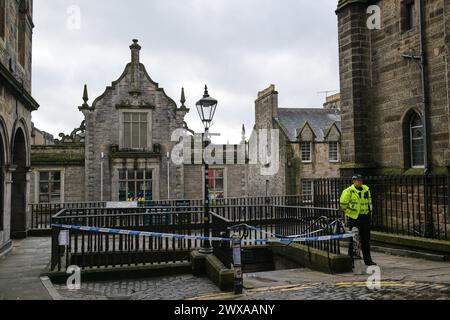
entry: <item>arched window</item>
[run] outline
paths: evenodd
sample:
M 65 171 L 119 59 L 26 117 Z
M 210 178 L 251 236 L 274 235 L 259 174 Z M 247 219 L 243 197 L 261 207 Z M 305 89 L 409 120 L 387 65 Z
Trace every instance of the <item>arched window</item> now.
M 424 128 L 422 119 L 419 114 L 415 113 L 411 117 L 409 128 L 410 130 L 411 166 L 414 167 L 423 167 L 425 162 L 424 160 L 425 156 L 424 149 L 425 149 Z

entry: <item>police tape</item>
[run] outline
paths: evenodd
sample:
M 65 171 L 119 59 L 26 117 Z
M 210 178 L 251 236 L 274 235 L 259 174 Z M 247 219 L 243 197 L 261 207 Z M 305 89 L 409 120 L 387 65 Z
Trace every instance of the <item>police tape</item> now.
M 354 238 L 356 236 L 352 233 L 344 233 L 346 234 L 337 235 L 333 235 L 316 237 L 296 238 L 285 238 L 267 239 L 266 242 L 280 242 L 284 243 L 305 242 L 316 242 L 329 241 L 346 239 L 350 238 Z
M 52 227 L 61 229 L 82 231 L 94 233 L 98 233 L 114 235 L 151 237 L 179 240 L 191 240 L 219 242 L 228 242 L 233 240 L 230 238 L 196 236 L 162 233 L 139 231 L 121 230 L 119 229 L 103 228 L 57 224 L 52 224 Z M 344 234 L 315 237 L 282 238 L 262 239 L 250 239 L 246 240 L 258 243 L 284 243 L 307 242 L 317 242 L 338 240 L 355 237 L 353 233 L 348 233 Z
M 57 228 L 69 230 L 75 230 L 89 232 L 94 233 L 98 233 L 115 235 L 132 236 L 138 236 L 160 238 L 165 238 L 177 240 L 186 240 L 213 241 L 217 241 L 221 242 L 226 241 L 231 241 L 231 238 L 209 237 L 197 236 L 193 236 L 174 234 L 161 233 L 151 232 L 135 231 L 125 230 L 106 228 L 102 228 L 82 226 L 78 226 L 58 224 L 52 224 L 52 227 Z
M 290 236 L 282 235 L 266 231 L 260 228 L 256 227 L 246 224 L 242 224 L 234 226 L 229 228 L 229 230 L 234 230 L 241 227 L 244 227 L 250 230 L 251 230 L 268 235 L 272 237 L 286 239 L 302 239 L 325 231 L 341 222 L 340 220 L 335 220 L 326 227 L 321 229 L 309 232 L 299 235 L 294 235 Z

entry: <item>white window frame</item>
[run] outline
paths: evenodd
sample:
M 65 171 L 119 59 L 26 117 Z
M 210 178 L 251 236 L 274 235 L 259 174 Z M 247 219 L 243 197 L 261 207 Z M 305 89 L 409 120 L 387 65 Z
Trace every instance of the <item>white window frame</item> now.
M 313 154 L 312 149 L 313 151 L 313 143 L 311 142 L 306 141 L 302 141 L 300 144 L 300 154 L 301 162 L 309 164 L 313 162 L 312 158 Z M 305 145 L 309 145 L 309 152 L 310 150 L 309 160 L 305 160 L 303 157 L 304 153 L 303 152 L 303 146 Z
M 330 141 L 328 144 L 329 150 L 328 154 L 329 158 L 329 162 L 332 163 L 339 163 L 340 161 L 340 143 L 337 141 Z M 336 159 L 332 159 L 331 154 L 331 146 L 332 144 L 336 144 Z
M 302 202 L 306 204 L 313 204 L 314 202 L 314 181 L 310 180 L 303 180 L 301 181 L 302 189 Z M 307 188 L 310 188 L 311 192 L 307 194 L 305 192 L 305 184 L 309 184 L 309 187 Z M 305 200 L 306 197 L 311 198 L 310 200 Z
M 423 119 L 419 116 L 421 115 L 417 115 L 421 120 L 422 121 L 422 125 L 420 126 L 412 126 L 412 122 L 415 117 L 411 117 L 409 124 L 410 131 L 409 136 L 410 147 L 411 159 L 411 166 L 414 170 L 414 168 L 420 169 L 418 168 L 424 168 L 424 165 L 414 165 L 414 150 L 413 145 L 414 141 L 423 140 L 424 146 L 426 142 L 424 137 L 423 137 L 420 139 L 414 139 L 413 137 L 413 133 L 414 129 L 419 129 L 420 127 L 423 131 L 424 127 Z M 425 150 L 422 151 L 425 152 Z

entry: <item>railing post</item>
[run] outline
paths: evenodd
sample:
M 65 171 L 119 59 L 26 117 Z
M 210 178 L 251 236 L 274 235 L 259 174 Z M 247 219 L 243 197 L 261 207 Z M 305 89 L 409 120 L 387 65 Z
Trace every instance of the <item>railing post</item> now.
M 430 201 L 429 196 L 430 198 L 429 187 L 430 184 L 428 180 L 432 177 L 428 174 L 424 174 L 424 184 L 423 182 L 424 189 L 424 206 L 426 221 L 426 230 L 425 234 L 426 238 L 433 238 L 434 236 L 434 223 L 433 219 L 432 210 L 430 210 Z
M 242 294 L 243 292 L 243 272 L 242 267 L 241 246 L 241 239 L 239 235 L 240 234 L 234 234 L 232 240 L 233 238 L 233 265 L 235 274 L 234 279 L 234 286 L 235 294 Z

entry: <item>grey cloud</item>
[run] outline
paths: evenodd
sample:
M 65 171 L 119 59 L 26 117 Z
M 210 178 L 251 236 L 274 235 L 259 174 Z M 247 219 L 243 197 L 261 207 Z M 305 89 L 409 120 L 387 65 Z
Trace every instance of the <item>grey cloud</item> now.
M 221 142 L 239 142 L 242 123 L 250 130 L 254 120 L 254 101 L 257 92 L 272 83 L 276 84 L 280 94 L 280 105 L 284 107 L 320 107 L 325 99 L 318 91 L 339 88 L 336 16 L 334 12 L 337 0 L 247 0 L 243 1 L 233 0 L 96 0 L 35 1 L 35 21 L 33 94 L 41 105 L 41 109 L 33 114 L 33 120 L 39 128 L 57 134 L 61 131 L 68 132 L 82 120 L 82 116 L 76 108 L 81 102 L 82 89 L 84 82 L 89 85 L 91 101 L 103 92 L 106 86 L 118 77 L 129 60 L 129 46 L 132 38 L 138 38 L 142 46 L 142 61 L 146 66 L 152 78 L 159 83 L 174 100 L 178 101 L 181 87 L 185 87 L 189 105 L 193 107 L 202 94 L 202 87 L 206 82 L 210 86 L 212 95 L 220 101 L 214 131 L 226 133 Z M 78 5 L 81 10 L 81 30 L 71 31 L 66 28 L 67 8 L 71 5 Z M 189 125 L 196 130 L 201 129 L 196 112 L 193 108 L 187 119 Z

